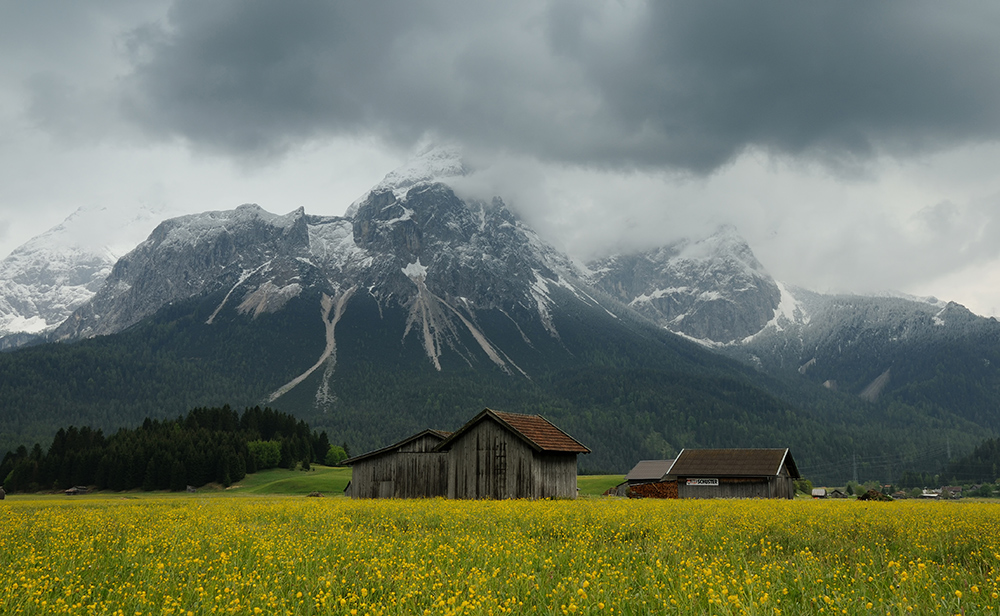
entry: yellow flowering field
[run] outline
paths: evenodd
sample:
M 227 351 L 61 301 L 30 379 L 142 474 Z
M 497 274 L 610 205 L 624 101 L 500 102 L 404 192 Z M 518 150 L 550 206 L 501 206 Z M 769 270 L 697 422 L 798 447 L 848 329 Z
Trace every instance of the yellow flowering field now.
M 343 499 L 194 497 L 185 498 L 0 501 L 0 614 L 373 614 L 906 614 L 979 614 L 997 610 L 1000 585 L 1000 506 L 978 503 L 791 501 L 669 501 L 606 499 L 531 502 L 353 501 Z

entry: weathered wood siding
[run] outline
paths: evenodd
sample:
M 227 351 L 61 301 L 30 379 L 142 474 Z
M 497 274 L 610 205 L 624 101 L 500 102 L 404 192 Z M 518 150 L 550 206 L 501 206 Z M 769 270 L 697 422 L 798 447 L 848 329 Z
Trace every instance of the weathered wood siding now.
M 426 434 L 421 437 L 407 443 L 398 449 L 399 452 L 414 453 L 431 452 L 441 441 L 442 437 Z
M 521 439 L 502 426 L 493 421 L 486 420 L 479 423 L 452 444 L 448 485 L 448 498 L 467 499 L 551 498 L 576 498 L 576 454 L 537 453 Z
M 508 430 L 494 422 L 488 420 L 480 422 L 453 443 L 449 452 L 451 457 L 448 486 L 448 498 L 475 499 L 533 498 L 532 487 L 534 462 L 532 449 Z
M 383 455 L 359 461 L 353 466 L 350 496 L 354 498 L 426 498 L 446 495 L 448 483 L 448 457 L 446 453 L 412 452 L 391 452 Z
M 533 478 L 533 498 L 577 498 L 577 454 L 555 453 L 535 453 L 534 457 L 535 463 Z
M 782 498 L 789 499 L 794 498 L 794 481 L 789 477 L 776 477 L 746 478 L 719 478 L 719 486 L 690 486 L 686 484 L 686 477 L 678 478 L 678 496 L 683 499 L 739 498 Z

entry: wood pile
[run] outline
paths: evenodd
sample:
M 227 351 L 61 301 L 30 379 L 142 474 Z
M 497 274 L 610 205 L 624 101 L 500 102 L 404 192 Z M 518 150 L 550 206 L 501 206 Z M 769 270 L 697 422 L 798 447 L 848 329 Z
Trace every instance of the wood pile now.
M 673 481 L 635 485 L 630 487 L 628 493 L 629 498 L 647 498 L 678 499 L 678 489 L 677 482 Z

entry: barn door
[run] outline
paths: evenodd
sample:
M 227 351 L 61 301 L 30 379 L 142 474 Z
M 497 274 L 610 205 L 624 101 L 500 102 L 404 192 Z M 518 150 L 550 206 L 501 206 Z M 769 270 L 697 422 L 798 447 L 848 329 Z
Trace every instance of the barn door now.
M 493 499 L 502 499 L 507 497 L 507 441 L 502 437 L 495 437 L 493 449 L 494 488 Z

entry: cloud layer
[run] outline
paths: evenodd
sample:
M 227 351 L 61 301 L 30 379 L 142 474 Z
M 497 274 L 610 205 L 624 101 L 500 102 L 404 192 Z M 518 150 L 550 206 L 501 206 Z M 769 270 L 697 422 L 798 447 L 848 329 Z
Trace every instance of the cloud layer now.
M 613 168 L 635 167 L 711 172 L 751 148 L 794 157 L 804 156 L 853 171 L 875 154 L 907 155 L 1000 137 L 1000 5 L 988 2 L 963 3 L 962 8 L 935 2 L 742 3 L 684 2 L 446 2 L 442 0 L 272 3 L 261 0 L 207 2 L 180 0 L 172 6 L 166 22 L 134 29 L 129 42 L 135 68 L 128 77 L 127 108 L 132 118 L 156 135 L 180 137 L 199 147 L 241 156 L 269 156 L 304 142 L 334 135 L 375 134 L 408 146 L 424 135 L 562 162 Z

